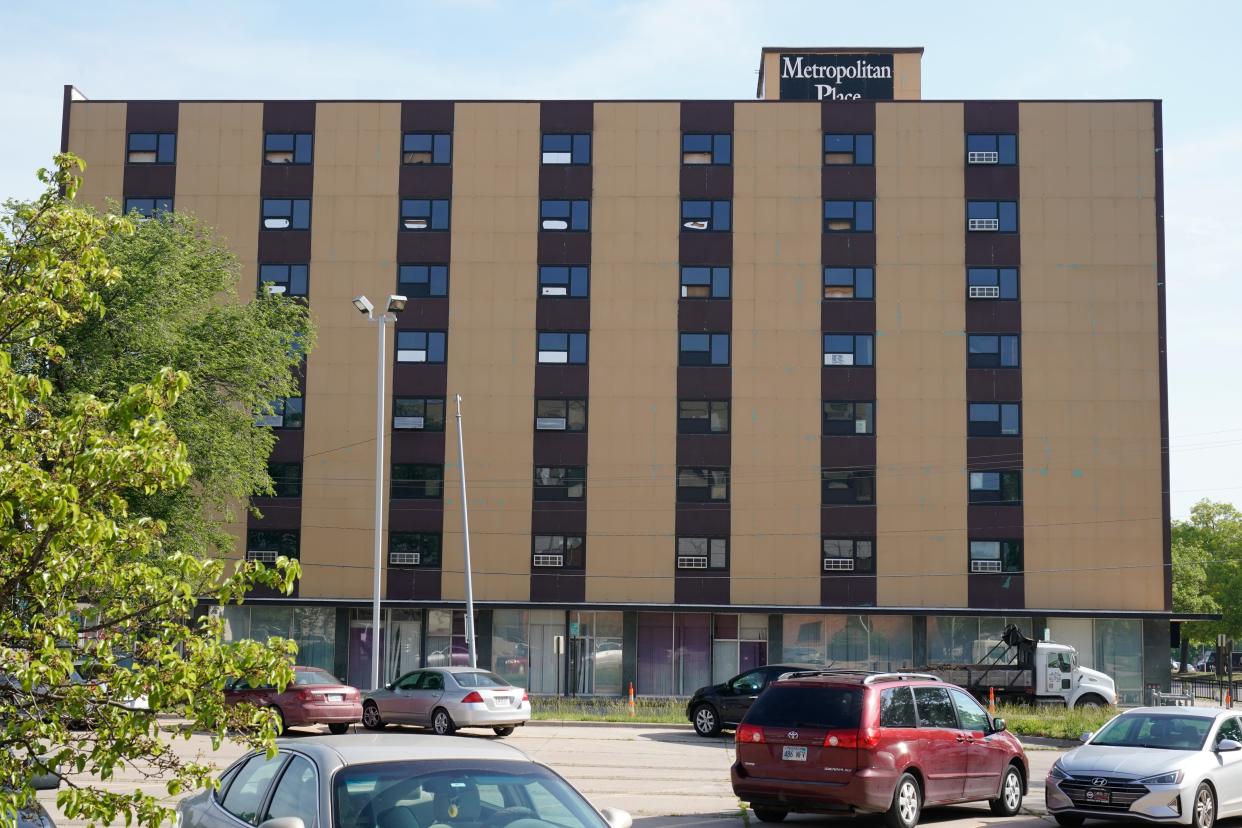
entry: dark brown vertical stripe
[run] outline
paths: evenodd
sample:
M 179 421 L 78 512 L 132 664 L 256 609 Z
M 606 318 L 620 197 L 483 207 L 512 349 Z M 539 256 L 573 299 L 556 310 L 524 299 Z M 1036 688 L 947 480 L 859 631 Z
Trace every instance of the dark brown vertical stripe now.
M 70 83 L 63 86 L 61 135 L 60 142 L 60 152 L 64 153 L 68 152 L 69 146 L 69 136 L 71 113 L 71 107 L 74 88 Z
M 174 210 L 176 209 L 175 198 L 176 164 L 133 164 L 125 163 L 123 177 L 123 197 L 174 198 Z M 179 104 L 174 101 L 138 101 L 128 103 L 126 107 L 126 136 L 124 150 L 128 154 L 128 135 L 135 132 L 176 133 L 178 128 Z
M 1166 611 L 1172 611 L 1171 505 L 1170 486 L 1168 393 L 1167 344 L 1165 220 L 1163 157 L 1162 101 L 1153 101 L 1156 228 L 1159 375 L 1160 391 L 1161 465 L 1162 497 L 1162 542 L 1164 569 L 1164 603 Z

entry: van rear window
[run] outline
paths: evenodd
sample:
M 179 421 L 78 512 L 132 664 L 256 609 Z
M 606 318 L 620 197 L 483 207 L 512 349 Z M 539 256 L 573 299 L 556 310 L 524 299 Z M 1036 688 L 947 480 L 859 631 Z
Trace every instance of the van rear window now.
M 829 729 L 857 728 L 859 724 L 862 699 L 862 691 L 852 688 L 772 685 L 760 695 L 745 717 L 746 723 L 767 727 L 811 727 Z

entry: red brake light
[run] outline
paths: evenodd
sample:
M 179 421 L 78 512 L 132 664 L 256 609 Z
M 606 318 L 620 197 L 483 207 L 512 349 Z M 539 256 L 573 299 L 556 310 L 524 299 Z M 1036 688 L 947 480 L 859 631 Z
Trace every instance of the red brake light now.
M 472 691 L 463 698 L 461 703 L 465 704 L 476 703 L 482 703 L 485 701 L 478 691 Z
M 529 693 L 525 690 L 522 695 L 521 701 L 524 702 L 529 702 Z
M 751 724 L 742 724 L 737 729 L 735 735 L 735 743 L 739 745 L 745 743 L 765 743 L 765 741 L 762 727 Z
M 850 729 L 850 730 L 837 729 L 827 731 L 822 747 L 850 748 L 858 748 L 858 731 Z
M 296 697 L 301 701 L 306 702 L 313 701 L 315 698 L 315 693 L 309 690 L 299 690 Z

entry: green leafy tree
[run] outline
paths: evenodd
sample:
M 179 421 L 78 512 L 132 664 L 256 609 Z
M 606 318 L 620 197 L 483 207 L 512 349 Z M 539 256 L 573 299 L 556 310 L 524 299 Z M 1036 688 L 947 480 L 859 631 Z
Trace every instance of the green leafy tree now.
M 170 740 L 195 731 L 208 731 L 217 742 L 233 729 L 249 744 L 272 749 L 275 721 L 262 711 L 224 706 L 221 689 L 227 675 L 286 684 L 291 678 L 291 641 L 224 643 L 219 620 L 195 612 L 201 596 L 220 603 L 236 602 L 258 583 L 288 592 L 298 573 L 297 563 L 282 559 L 269 569 L 250 563 L 226 564 L 170 545 L 164 521 L 131 510 L 129 501 L 164 496 L 186 488 L 195 473 L 169 421 L 181 399 L 192 396 L 193 374 L 152 363 L 147 374 L 105 396 L 62 391 L 51 379 L 66 356 L 61 341 L 105 314 L 102 295 L 120 285 L 125 275 L 104 255 L 109 243 L 133 234 L 131 221 L 75 206 L 77 158 L 61 155 L 54 171 L 39 171 L 47 190 L 32 203 L 9 203 L 0 214 L 0 742 L 0 818 L 11 825 L 17 810 L 32 799 L 31 778 L 51 771 L 65 779 L 57 803 L 67 816 L 94 824 L 136 821 L 152 828 L 172 816 L 151 793 L 110 791 L 98 784 L 126 771 L 158 775 L 170 794 L 210 784 L 212 767 L 178 758 Z M 125 701 L 146 697 L 150 712 L 127 710 Z M 179 720 L 157 719 L 156 713 L 176 713 Z M 78 678 L 77 667 L 92 676 L 90 682 Z
M 1173 593 L 1175 611 L 1188 613 L 1219 612 L 1223 616 L 1221 622 L 1191 622 L 1183 625 L 1183 662 L 1187 660 L 1188 643 L 1214 643 L 1218 632 L 1242 641 L 1242 515 L 1233 505 L 1204 499 L 1195 505 L 1188 521 L 1174 521 L 1172 525 Z

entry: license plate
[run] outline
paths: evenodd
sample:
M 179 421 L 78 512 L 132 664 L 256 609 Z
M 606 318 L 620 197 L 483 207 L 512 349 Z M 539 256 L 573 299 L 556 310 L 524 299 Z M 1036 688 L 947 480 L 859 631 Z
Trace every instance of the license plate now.
M 512 700 L 511 697 L 505 696 L 495 696 L 494 701 L 497 706 L 509 706 Z
M 807 748 L 800 746 L 784 746 L 782 756 L 783 760 L 792 761 L 800 761 L 805 762 L 807 758 Z
M 339 702 L 344 701 L 344 694 L 326 694 L 326 700 L 330 702 Z
M 1087 789 L 1085 797 L 1086 801 L 1090 803 L 1101 804 L 1110 804 L 1111 800 L 1110 791 L 1099 789 Z

